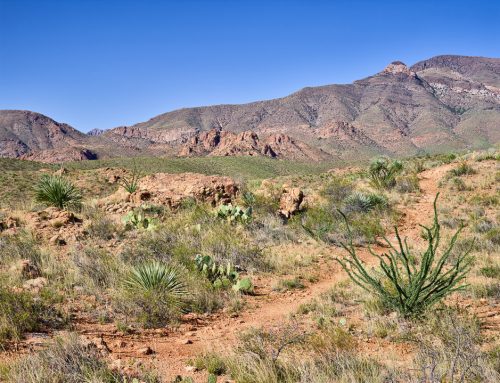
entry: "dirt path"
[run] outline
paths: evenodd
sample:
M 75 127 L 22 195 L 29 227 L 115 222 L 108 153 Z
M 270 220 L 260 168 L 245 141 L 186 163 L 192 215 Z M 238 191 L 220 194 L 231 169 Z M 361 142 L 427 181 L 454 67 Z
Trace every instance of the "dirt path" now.
M 205 374 L 186 370 L 188 360 L 205 351 L 224 351 L 234 345 L 239 335 L 248 328 L 273 326 L 284 322 L 289 315 L 296 312 L 301 305 L 329 290 L 336 283 L 345 279 L 346 275 L 334 261 L 334 257 L 342 254 L 341 248 L 331 247 L 328 256 L 319 263 L 319 281 L 303 289 L 279 293 L 272 291 L 271 286 L 264 281 L 257 281 L 257 295 L 246 299 L 246 307 L 238 316 L 222 313 L 211 316 L 201 316 L 191 315 L 188 321 L 172 332 L 160 331 L 137 335 L 117 335 L 113 325 L 108 331 L 99 333 L 112 351 L 112 359 L 145 358 L 152 358 L 141 354 L 139 350 L 149 347 L 154 350 L 155 366 L 167 380 L 179 375 L 188 375 L 201 382 L 206 381 Z M 402 237 L 418 238 L 420 231 L 419 223 L 432 217 L 433 203 L 437 190 L 437 183 L 450 167 L 444 166 L 428 170 L 420 174 L 421 193 L 415 203 L 402 208 L 405 214 L 402 219 L 400 228 Z M 369 263 L 375 262 L 365 249 L 359 249 L 360 256 Z M 89 325 L 88 329 L 82 328 L 78 329 L 89 337 L 98 335 Z

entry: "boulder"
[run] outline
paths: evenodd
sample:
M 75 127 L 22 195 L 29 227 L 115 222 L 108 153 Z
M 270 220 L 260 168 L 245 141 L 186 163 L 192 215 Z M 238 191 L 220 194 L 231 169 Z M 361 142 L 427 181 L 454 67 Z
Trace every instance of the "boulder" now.
M 278 213 L 284 217 L 289 218 L 300 210 L 301 203 L 303 202 L 304 196 L 303 191 L 299 188 L 290 188 L 284 187 L 282 195 L 280 199 L 280 205 Z
M 32 279 L 40 277 L 41 273 L 38 267 L 31 261 L 27 259 L 22 259 L 17 262 L 10 268 L 10 272 L 19 276 L 24 279 Z

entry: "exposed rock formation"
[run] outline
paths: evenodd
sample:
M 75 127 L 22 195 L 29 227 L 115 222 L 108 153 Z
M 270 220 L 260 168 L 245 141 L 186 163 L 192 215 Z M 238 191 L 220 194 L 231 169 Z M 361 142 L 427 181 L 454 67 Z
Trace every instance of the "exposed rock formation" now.
M 185 200 L 191 198 L 201 202 L 205 202 L 215 205 L 221 203 L 230 203 L 237 195 L 239 188 L 235 181 L 228 177 L 216 176 L 209 176 L 201 174 L 191 173 L 172 174 L 162 173 L 158 173 L 144 177 L 139 181 L 138 190 L 131 194 L 121 189 L 112 195 L 103 199 L 99 202 L 107 211 L 116 212 L 124 212 L 145 203 L 150 203 L 167 206 L 171 208 L 176 208 Z
M 96 160 L 97 158 L 97 154 L 88 149 L 75 147 L 67 147 L 69 148 L 57 149 L 51 149 L 38 151 L 28 154 L 21 156 L 21 159 L 50 163 L 57 163 L 69 161 Z
M 329 158 L 328 154 L 319 149 L 313 148 L 302 142 L 293 139 L 289 136 L 281 133 L 270 135 L 262 140 L 254 131 L 245 131 L 238 134 L 217 129 L 212 129 L 207 132 L 202 132 L 190 138 L 187 143 L 182 146 L 179 152 L 180 156 L 204 155 L 215 156 L 265 156 L 273 158 L 305 159 L 318 161 Z

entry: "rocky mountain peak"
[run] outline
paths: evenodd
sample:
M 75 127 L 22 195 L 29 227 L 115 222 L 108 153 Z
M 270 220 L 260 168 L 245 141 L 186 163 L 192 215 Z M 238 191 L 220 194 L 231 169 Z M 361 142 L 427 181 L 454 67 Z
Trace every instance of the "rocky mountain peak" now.
M 395 61 L 391 63 L 383 70 L 383 73 L 398 74 L 404 74 L 410 76 L 416 76 L 415 72 L 411 71 L 406 64 L 400 61 Z

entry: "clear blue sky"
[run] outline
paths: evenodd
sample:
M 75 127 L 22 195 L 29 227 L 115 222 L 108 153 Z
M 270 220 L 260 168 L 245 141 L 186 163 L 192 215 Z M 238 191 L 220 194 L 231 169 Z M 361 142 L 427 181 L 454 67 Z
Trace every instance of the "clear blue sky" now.
M 379 71 L 392 61 L 401 60 L 409 64 L 440 54 L 456 54 L 500 57 L 500 0 L 457 1 L 312 1 L 233 1 L 75 0 L 0 0 L 0 109 L 26 109 L 39 112 L 84 131 L 133 124 L 176 108 L 223 103 L 240 103 L 283 96 L 306 86 L 351 82 Z

